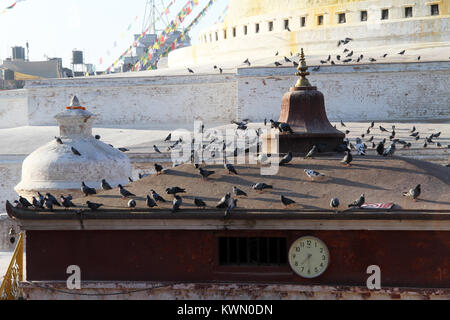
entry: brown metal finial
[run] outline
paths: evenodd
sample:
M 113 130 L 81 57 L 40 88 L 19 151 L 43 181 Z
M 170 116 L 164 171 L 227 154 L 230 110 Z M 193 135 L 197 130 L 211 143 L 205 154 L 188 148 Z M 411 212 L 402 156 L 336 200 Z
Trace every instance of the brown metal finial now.
M 301 48 L 300 61 L 301 62 L 296 70 L 300 71 L 296 73 L 296 75 L 301 77 L 297 82 L 295 86 L 296 87 L 311 87 L 311 85 L 309 81 L 306 77 L 306 76 L 311 74 L 308 71 L 307 73 L 308 67 L 306 64 L 303 48 Z

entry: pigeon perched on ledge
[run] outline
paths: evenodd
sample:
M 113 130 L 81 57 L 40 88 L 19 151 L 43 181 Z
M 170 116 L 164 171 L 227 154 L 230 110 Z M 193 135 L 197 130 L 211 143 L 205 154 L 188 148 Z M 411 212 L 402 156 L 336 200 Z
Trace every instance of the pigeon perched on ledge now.
M 411 189 L 407 192 L 403 192 L 403 196 L 405 196 L 411 198 L 415 201 L 417 201 L 417 199 L 421 193 L 421 185 L 419 184 L 415 186 L 417 187 Z

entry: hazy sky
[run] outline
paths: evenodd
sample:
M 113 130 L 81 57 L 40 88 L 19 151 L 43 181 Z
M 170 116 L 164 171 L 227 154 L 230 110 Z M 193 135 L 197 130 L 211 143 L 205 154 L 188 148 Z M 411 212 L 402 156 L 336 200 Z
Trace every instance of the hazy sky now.
M 0 0 L 0 60 L 12 56 L 11 46 L 24 46 L 28 40 L 30 51 L 30 60 L 45 60 L 44 55 L 51 57 L 62 57 L 64 67 L 70 67 L 72 53 L 72 49 L 83 50 L 85 63 L 92 63 L 97 65 L 97 70 L 101 71 L 108 67 L 133 41 L 133 33 L 142 33 L 145 7 L 147 0 L 20 0 L 13 8 L 1 14 L 2 10 L 13 4 L 15 0 Z M 194 44 L 197 40 L 198 32 L 202 29 L 215 23 L 230 0 L 216 0 L 206 15 L 190 34 Z M 199 4 L 193 12 L 187 17 L 182 26 L 187 26 L 210 0 L 199 0 Z M 175 0 L 175 4 L 171 8 L 169 18 L 171 18 L 186 4 L 187 0 Z M 162 9 L 162 4 L 167 5 L 171 0 L 155 0 L 158 7 Z M 103 64 L 99 65 L 99 58 L 103 57 Z M 127 30 L 130 24 L 132 24 L 131 30 Z

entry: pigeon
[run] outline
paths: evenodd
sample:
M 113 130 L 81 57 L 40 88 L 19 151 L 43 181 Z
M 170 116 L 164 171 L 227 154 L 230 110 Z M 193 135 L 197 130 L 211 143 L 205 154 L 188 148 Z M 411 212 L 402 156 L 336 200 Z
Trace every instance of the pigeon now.
M 255 190 L 257 190 L 261 192 L 265 189 L 273 189 L 273 186 L 272 185 L 268 185 L 264 183 L 257 183 L 252 186 L 252 188 Z
M 341 126 L 346 127 L 346 126 L 341 119 L 340 124 L 341 122 Z
M 379 129 L 383 132 L 388 132 L 388 130 L 381 126 L 379 126 Z
M 284 57 L 285 62 L 292 62 L 290 59 L 285 56 Z
M 251 64 L 248 58 L 242 63 L 249 65 L 247 66 L 251 66 Z
M 229 174 L 233 173 L 237 175 L 238 175 L 237 171 L 236 170 L 232 164 L 227 163 L 225 164 L 224 165 L 225 169 L 227 169 Z
M 231 197 L 231 193 L 226 193 L 226 195 L 220 200 L 216 206 L 216 208 L 227 208 L 228 204 L 226 203 L 228 203 L 228 199 L 232 198 Z
M 55 139 L 58 144 L 63 144 L 63 143 L 60 137 L 56 137 L 55 135 Z
M 275 55 L 276 56 L 280 55 L 279 54 L 278 50 Z
M 352 203 L 347 206 L 350 207 L 358 207 L 358 208 L 362 206 L 365 202 L 365 199 L 364 194 L 360 194 L 362 195 L 356 200 Z
M 153 145 L 153 148 L 155 152 L 160 153 L 161 153 L 161 152 L 156 145 Z
M 93 137 L 97 140 L 100 140 L 101 138 L 101 136 L 100 135 L 96 135 Z
M 194 73 L 194 71 L 192 69 L 188 68 L 187 69 L 189 73 Z
M 177 187 L 166 188 L 166 193 L 169 194 L 176 195 L 178 193 L 186 193 L 186 190 L 182 188 L 175 186 Z
M 280 124 L 280 122 L 274 121 L 271 119 L 270 118 L 271 128 L 278 129 L 278 128 Z
M 410 132 L 412 133 L 416 131 L 416 127 L 414 125 Z
M 201 167 L 199 167 L 199 173 L 202 177 L 204 179 L 208 179 L 209 176 L 215 173 L 215 171 L 209 171 L 205 169 L 204 169 Z
M 146 204 L 149 208 L 153 208 L 153 207 L 157 206 L 157 204 L 155 200 L 153 199 L 148 195 L 146 197 Z
M 318 149 L 316 145 L 315 144 L 312 148 L 307 154 L 304 158 L 304 159 L 311 158 L 315 155 Z
M 325 175 L 321 173 L 314 170 L 308 169 L 304 169 L 304 171 L 306 174 L 311 180 L 312 181 L 321 180 L 326 177 L 325 176 Z
M 431 138 L 438 138 L 441 134 L 441 132 L 437 132 L 439 133 L 433 134 L 429 137 Z
M 121 148 L 118 148 L 118 150 L 125 153 L 126 152 L 130 150 L 128 149 L 123 147 L 119 147 Z
M 376 122 L 372 121 L 370 127 L 371 128 L 373 128 L 375 123 Z
M 276 67 L 283 65 L 282 64 L 278 62 L 276 62 L 274 63 Z
M 175 194 L 174 197 L 172 209 L 172 213 L 174 213 L 179 210 L 180 207 L 182 203 L 182 198 L 179 196 Z
M 281 201 L 283 204 L 283 205 L 287 207 L 292 205 L 296 203 L 295 201 L 282 195 L 281 196 Z
M 233 209 L 236 208 L 238 199 L 229 198 L 227 201 L 227 208 L 225 212 L 225 217 L 229 216 Z
M 325 64 L 327 63 L 327 61 L 321 60 L 320 59 L 320 63 Z
M 91 210 L 94 211 L 98 210 L 102 205 L 103 207 L 103 204 L 91 202 L 90 201 L 86 201 L 86 203 Z
M 18 200 L 14 200 L 14 207 L 17 208 L 21 208 L 22 206 Z
M 101 184 L 102 189 L 106 191 L 107 190 L 111 190 L 112 188 L 108 182 L 104 179 L 102 179 Z
M 41 207 L 45 205 L 44 204 L 45 199 L 43 195 L 39 192 L 37 192 L 38 197 Z
M 118 186 L 120 190 L 120 194 L 122 195 L 122 199 L 124 199 L 128 197 L 134 196 L 136 195 L 132 193 L 127 190 L 120 184 Z
M 157 193 L 156 192 L 155 190 L 151 189 L 152 196 L 155 201 L 158 202 L 166 202 L 166 200 Z
M 40 201 L 36 199 L 37 198 L 33 196 L 32 199 L 32 204 L 34 208 L 43 208 L 43 203 L 42 205 Z
M 279 165 L 282 166 L 289 163 L 292 159 L 293 158 L 292 153 L 290 150 L 284 157 L 280 160 Z
M 19 196 L 19 201 L 22 206 L 23 207 L 27 208 L 33 206 L 27 199 L 21 196 Z
M 169 134 L 165 139 L 164 141 L 170 141 L 171 139 L 171 133 L 169 133 Z
M 72 153 L 78 156 L 82 156 L 81 155 L 78 150 L 73 147 L 71 147 L 71 149 Z
M 351 166 L 350 162 L 351 163 L 353 159 L 353 157 L 350 151 L 346 151 L 346 155 L 344 157 L 341 161 L 341 163 L 347 164 L 345 165 L 347 166 Z
M 341 56 L 339 55 L 337 55 L 336 58 L 338 61 L 340 60 Z
M 131 183 L 133 183 L 134 182 L 132 178 L 130 177 L 128 177 L 128 181 Z
M 202 199 L 198 198 L 194 198 L 194 204 L 198 207 L 204 207 L 202 208 L 206 207 L 206 204 Z
M 403 55 L 404 54 L 406 50 L 404 50 L 398 53 L 399 55 Z
M 421 57 L 422 56 L 418 56 L 417 60 L 420 61 Z
M 136 206 L 136 201 L 134 199 L 130 199 L 132 200 L 129 200 L 128 205 L 129 208 L 134 209 Z
M 365 155 L 366 149 L 360 138 L 356 138 L 356 149 L 360 156 L 361 155 Z
M 338 198 L 332 198 L 330 202 L 330 207 L 334 208 L 332 209 L 337 209 L 339 207 L 340 203 Z
M 370 58 L 369 61 L 372 62 L 376 62 L 377 60 L 373 58 Z
M 223 69 L 221 68 L 219 68 L 220 75 L 221 74 L 223 73 Z
M 381 57 L 385 58 L 388 54 L 386 53 Z
M 409 136 L 413 137 L 417 137 L 419 134 L 419 132 L 414 132 Z
M 163 169 L 163 168 L 162 166 L 156 163 L 154 165 L 155 170 L 157 173 L 157 175 L 161 174 L 161 173 Z
M 297 62 L 293 61 L 292 62 L 294 67 L 298 67 L 299 64 Z
M 247 197 L 247 193 L 240 189 L 235 186 L 233 186 L 233 194 L 236 196 L 243 196 Z
M 368 138 L 368 142 L 372 142 L 374 138 L 374 136 L 370 136 L 372 137 L 369 139 Z
M 395 150 L 395 143 L 392 143 L 388 148 L 384 150 L 383 155 L 383 156 L 387 157 L 385 156 L 392 156 L 394 154 Z
M 54 204 L 52 200 L 46 197 L 45 196 L 44 203 L 45 207 L 51 211 L 53 211 L 53 206 Z
M 46 193 L 46 197 L 50 202 L 51 200 L 52 204 L 57 206 L 61 206 L 61 205 L 52 194 L 48 193 Z
M 415 186 L 417 187 L 411 189 L 407 192 L 403 192 L 403 196 L 405 196 L 411 198 L 415 201 L 417 201 L 417 199 L 421 193 L 421 185 L 419 184 Z
M 87 186 L 86 185 L 83 180 L 82 184 L 81 182 L 82 187 L 81 185 L 81 190 L 84 194 L 86 196 L 92 195 L 97 193 L 96 192 L 95 188 L 91 188 Z
M 292 129 L 289 124 L 285 123 L 280 123 L 278 127 L 279 131 L 282 132 L 287 132 L 291 134 L 293 134 L 294 133 Z
M 72 207 L 76 207 L 76 205 L 69 199 L 65 197 L 61 194 L 61 197 L 60 195 L 62 205 L 66 208 Z

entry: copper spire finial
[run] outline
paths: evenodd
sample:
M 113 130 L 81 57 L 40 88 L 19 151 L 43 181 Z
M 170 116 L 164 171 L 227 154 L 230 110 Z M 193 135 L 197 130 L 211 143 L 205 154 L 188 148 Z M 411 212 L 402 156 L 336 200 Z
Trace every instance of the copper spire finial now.
M 303 48 L 301 48 L 300 61 L 301 62 L 296 70 L 300 71 L 296 73 L 296 75 L 301 77 L 297 82 L 295 86 L 296 87 L 310 87 L 311 85 L 306 76 L 311 74 L 307 71 L 308 67 L 306 64 Z
M 70 106 L 73 107 L 77 107 L 81 106 L 79 101 L 77 97 L 74 95 L 71 100 Z

